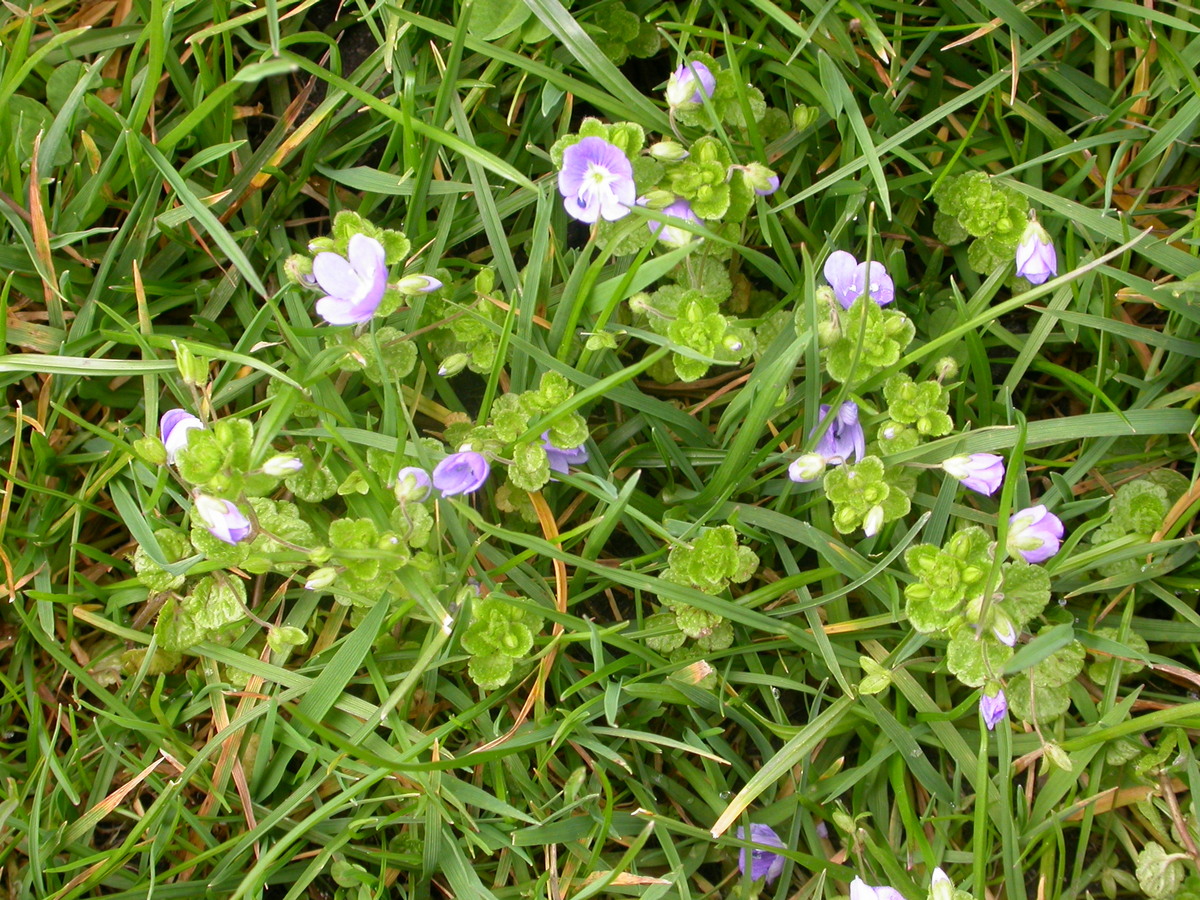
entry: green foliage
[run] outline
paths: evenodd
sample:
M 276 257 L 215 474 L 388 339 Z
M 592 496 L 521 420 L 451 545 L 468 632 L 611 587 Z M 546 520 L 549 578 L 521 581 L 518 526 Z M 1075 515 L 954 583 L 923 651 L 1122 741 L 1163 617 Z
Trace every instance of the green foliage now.
M 895 475 L 888 472 L 878 457 L 868 456 L 858 462 L 829 469 L 825 475 L 823 483 L 825 494 L 834 506 L 833 524 L 839 533 L 847 534 L 861 527 L 870 535 L 876 533 L 882 525 L 896 520 L 907 514 L 911 506 L 909 497 L 895 481 Z
M 849 310 L 842 310 L 829 288 L 818 290 L 818 305 L 821 318 L 819 330 L 826 369 L 830 377 L 839 382 L 860 382 L 895 364 L 914 337 L 915 329 L 912 323 L 901 311 L 881 307 L 866 295 L 857 299 Z M 802 311 L 798 306 L 796 314 L 797 331 L 803 335 L 805 329 Z
M 989 274 L 1000 266 L 1011 262 L 1028 219 L 1029 204 L 1025 197 L 1012 188 L 998 183 L 984 173 L 976 171 L 945 179 L 933 196 L 939 209 L 933 225 L 939 240 L 951 245 L 960 243 L 971 237 L 975 239 L 968 249 L 968 259 L 973 271 Z
M 510 680 L 516 663 L 528 656 L 533 647 L 535 635 L 541 627 L 541 618 L 529 611 L 518 608 L 505 595 L 494 593 L 473 605 L 471 623 L 461 637 L 462 648 L 471 656 L 468 670 L 472 680 L 486 691 L 500 688 Z
M 884 392 L 888 405 L 888 413 L 895 422 L 913 426 L 920 435 L 928 437 L 939 437 L 949 433 L 953 427 L 953 423 L 947 412 L 950 394 L 940 382 L 930 381 L 915 383 L 909 376 L 898 372 L 889 377 L 884 385 Z

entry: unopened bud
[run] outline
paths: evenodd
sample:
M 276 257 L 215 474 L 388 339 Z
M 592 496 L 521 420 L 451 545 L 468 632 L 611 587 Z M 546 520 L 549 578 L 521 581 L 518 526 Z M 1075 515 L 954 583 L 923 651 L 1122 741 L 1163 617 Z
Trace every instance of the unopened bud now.
M 405 467 L 398 472 L 394 490 L 397 501 L 402 504 L 410 502 L 421 502 L 428 498 L 432 488 L 431 476 L 425 470 L 418 467 Z
M 652 190 L 640 198 L 638 204 L 647 208 L 657 210 L 664 209 L 674 203 L 676 199 L 676 195 L 669 191 L 663 190 Z
M 686 159 L 689 155 L 688 151 L 680 144 L 674 141 L 660 141 L 650 146 L 648 151 L 650 156 L 660 161 L 669 162 Z
M 780 182 L 778 175 L 768 167 L 759 163 L 752 163 L 742 168 L 747 183 L 757 195 L 764 196 L 771 194 L 778 189 Z
M 442 288 L 444 284 L 439 280 L 427 275 L 420 274 L 403 277 L 397 284 L 396 288 L 399 292 L 408 296 L 431 293 Z
M 176 355 L 177 368 L 184 382 L 193 387 L 202 387 L 208 382 L 209 364 L 207 359 L 195 355 L 184 341 L 172 340 L 172 346 Z
M 800 483 L 813 481 L 820 477 L 825 471 L 827 464 L 825 457 L 816 453 L 809 453 L 799 457 L 790 464 L 788 471 L 788 475 L 791 480 Z
M 332 567 L 325 567 L 314 571 L 304 585 L 305 589 L 312 591 L 323 589 L 333 584 L 337 578 L 338 573 L 336 569 Z
M 792 117 L 793 125 L 798 132 L 802 132 L 815 124 L 819 116 L 820 112 L 819 108 L 814 106 L 797 106 L 793 111 Z
M 302 470 L 304 466 L 303 462 L 299 457 L 288 454 L 279 454 L 267 460 L 262 467 L 263 472 L 268 475 L 282 478 Z
M 318 284 L 312 272 L 312 258 L 302 254 L 293 254 L 284 262 L 284 272 L 286 277 L 295 284 L 305 287 L 314 287 Z
M 940 358 L 935 364 L 934 370 L 939 382 L 951 379 L 957 376 L 960 367 L 954 358 L 948 356 Z
M 874 536 L 882 525 L 884 521 L 884 511 L 882 505 L 876 504 L 868 512 L 863 522 L 863 528 L 864 534 L 868 537 Z
M 460 373 L 467 365 L 469 358 L 466 353 L 455 353 L 445 358 L 441 363 L 438 370 L 438 375 L 444 377 L 452 377 Z

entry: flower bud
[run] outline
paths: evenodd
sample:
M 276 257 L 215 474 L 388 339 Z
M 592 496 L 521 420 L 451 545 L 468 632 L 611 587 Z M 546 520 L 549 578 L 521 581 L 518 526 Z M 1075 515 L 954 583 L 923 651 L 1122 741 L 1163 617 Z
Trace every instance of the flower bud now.
M 1016 274 L 1035 285 L 1040 285 L 1057 273 L 1057 258 L 1055 249 L 1048 235 L 1031 213 L 1031 218 L 1017 246 L 1015 254 Z
M 863 528 L 864 534 L 868 537 L 874 536 L 883 524 L 885 515 L 883 507 L 876 503 L 868 512 L 863 521 Z
M 186 341 L 173 340 L 171 343 L 176 355 L 176 364 L 184 383 L 194 387 L 202 387 L 208 382 L 209 364 L 206 358 L 196 356 L 187 345 Z
M 948 458 L 941 465 L 943 470 L 958 480 L 968 489 L 990 496 L 998 489 L 1003 482 L 1005 475 L 1003 458 L 995 454 L 977 453 Z
M 284 272 L 286 277 L 295 284 L 309 288 L 318 286 L 316 279 L 312 272 L 312 258 L 302 254 L 293 254 L 284 262 Z
M 439 280 L 427 275 L 419 274 L 403 277 L 396 285 L 396 289 L 401 293 L 407 296 L 412 296 L 431 293 L 442 288 L 444 284 Z
M 947 356 L 941 358 L 935 363 L 934 368 L 935 374 L 939 382 L 952 379 L 957 376 L 959 370 L 959 366 L 956 360 L 952 357 Z
M 160 420 L 160 435 L 166 451 L 166 460 L 168 464 L 174 464 L 178 453 L 188 446 L 188 433 L 193 430 L 204 430 L 204 424 L 199 418 L 181 409 L 172 409 L 164 413 Z
M 338 574 L 337 570 L 332 567 L 324 567 L 313 572 L 305 583 L 304 588 L 311 591 L 320 590 L 330 586 L 336 581 Z
M 410 502 L 421 502 L 427 499 L 432 489 L 432 482 L 429 474 L 424 470 L 418 467 L 404 467 L 398 472 L 394 490 L 398 502 L 402 504 Z
M 660 141 L 650 146 L 648 151 L 650 156 L 657 160 L 667 162 L 679 161 L 687 158 L 689 155 L 688 151 L 680 144 L 674 141 Z
M 282 478 L 302 470 L 304 466 L 303 462 L 299 457 L 289 454 L 279 454 L 268 459 L 263 465 L 262 469 L 265 474 L 275 477 Z
M 441 363 L 437 375 L 448 378 L 459 374 L 466 366 L 469 360 L 468 354 L 463 353 L 455 353 L 445 358 Z
M 934 869 L 931 881 L 929 900 L 954 900 L 955 892 L 953 883 L 940 867 Z
M 793 111 L 792 118 L 793 126 L 798 132 L 802 132 L 815 124 L 820 114 L 819 108 L 814 106 L 797 106 Z
M 200 522 L 212 536 L 226 543 L 235 544 L 247 538 L 252 530 L 251 523 L 231 501 L 200 494 L 195 497 L 195 512 Z
M 770 195 L 778 189 L 780 182 L 778 175 L 772 170 L 766 166 L 758 163 L 749 163 L 743 170 L 746 181 L 756 194 L 762 196 Z
M 701 104 L 704 98 L 711 98 L 716 88 L 716 78 L 704 63 L 696 61 L 680 67 L 669 78 L 666 90 L 666 99 L 669 107 L 674 108 L 690 104 L 695 105 Z
M 981 697 L 979 703 L 979 709 L 988 730 L 993 730 L 1007 715 L 1008 707 L 1005 693 L 1002 689 L 998 689 L 995 695 L 989 695 L 985 692 Z M 935 894 L 930 900 L 943 900 Z M 948 900 L 953 900 L 952 892 Z M 936 881 L 933 889 L 936 890 Z
M 656 189 L 649 192 L 638 199 L 638 205 L 643 206 L 649 209 L 654 209 L 658 210 L 666 208 L 676 201 L 676 196 L 672 192 L 660 189 Z
M 814 481 L 824 473 L 827 463 L 826 458 L 817 453 L 808 453 L 800 456 L 789 465 L 788 476 L 794 482 L 802 483 Z
M 1013 558 L 1019 555 L 1028 563 L 1040 563 L 1056 554 L 1059 550 L 1064 532 L 1064 527 L 1060 519 L 1048 511 L 1043 504 L 1015 512 L 1010 518 L 1010 523 L 1006 541 L 1006 549 Z

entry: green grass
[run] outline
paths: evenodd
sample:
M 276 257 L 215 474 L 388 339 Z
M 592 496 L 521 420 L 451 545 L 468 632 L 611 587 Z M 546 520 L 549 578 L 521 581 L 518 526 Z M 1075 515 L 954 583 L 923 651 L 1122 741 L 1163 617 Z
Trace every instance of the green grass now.
M 1180 897 L 1200 892 L 1200 776 L 1191 742 L 1200 727 L 1196 441 L 1200 18 L 1190 5 L 853 2 L 421 2 L 396 6 L 315 2 L 135 3 L 55 4 L 0 10 L 0 382 L 0 561 L 9 601 L 0 607 L 0 881 L 12 898 L 405 897 L 844 897 L 854 876 L 923 900 L 937 865 L 977 900 Z M 783 183 L 734 226 L 706 223 L 699 242 L 626 254 L 565 216 L 550 149 L 588 116 L 640 126 L 650 141 L 676 139 L 661 89 L 687 53 L 708 52 L 736 76 L 729 102 L 745 118 L 760 90 L 774 118 L 708 129 L 734 160 L 771 165 Z M 974 524 L 1002 537 L 1010 511 L 1044 502 L 1066 523 L 1064 548 L 1047 564 L 1052 599 L 995 679 L 1007 683 L 1069 646 L 1085 655 L 1063 715 L 982 728 L 977 695 L 948 669 L 946 636 L 916 632 L 906 615 L 907 551 Z M 506 395 L 533 391 L 554 372 L 574 391 L 522 421 L 518 441 L 582 415 L 592 459 L 536 494 L 523 519 L 497 495 L 511 461 L 495 444 L 490 485 L 470 497 L 435 501 L 426 555 L 374 592 L 304 589 L 336 520 L 397 530 L 389 478 L 401 464 L 434 465 L 465 426 L 505 411 Z M 991 499 L 962 490 L 937 468 L 917 468 L 911 511 L 873 535 L 838 533 L 820 482 L 800 486 L 785 475 L 826 405 L 857 399 L 871 436 L 886 414 L 882 385 L 896 371 L 927 381 L 948 354 L 951 433 L 887 455 L 888 464 L 935 466 L 956 453 L 1002 453 L 1008 481 Z M 171 544 L 189 534 L 190 486 L 146 451 L 165 409 L 254 423 L 248 467 L 300 445 L 344 490 L 300 508 L 311 538 L 235 564 Z M 410 298 L 386 319 L 416 351 L 410 374 L 380 377 L 380 321 L 352 348 L 349 329 L 325 326 L 287 267 L 345 209 L 408 236 L 413 272 L 438 273 L 446 290 Z M 885 263 L 917 338 L 879 371 L 842 386 L 826 377 L 818 343 L 822 261 L 836 248 Z M 1004 266 L 982 273 L 934 231 L 935 193 L 967 172 L 984 172 L 1035 209 L 1058 249 L 1058 276 L 1033 288 Z M 711 361 L 630 312 L 629 300 L 680 273 L 697 280 L 708 258 L 732 275 L 734 297 L 721 311 L 762 329 L 758 354 L 689 382 L 655 378 L 674 359 Z M 166 659 L 154 623 L 175 601 L 137 577 L 136 548 L 194 590 L 206 575 L 245 586 L 247 616 Z M 539 624 L 507 685 L 487 691 L 468 674 L 473 579 Z M 759 560 L 752 576 L 710 592 L 666 575 L 704 530 L 726 525 Z M 1120 485 L 1169 469 L 1180 481 L 1155 529 L 1101 541 Z M 736 827 L 769 823 L 785 843 L 782 878 L 764 887 L 738 875 Z M 686 605 L 733 629 L 728 647 L 663 649 L 675 630 L 662 605 Z M 455 329 L 497 356 L 477 373 L 438 377 Z M 391 545 L 367 542 L 336 558 L 349 569 L 391 563 Z M 271 647 L 260 621 L 304 629 L 305 644 Z M 208 376 L 189 386 L 176 365 L 180 345 L 205 362 Z M 615 13 L 627 9 L 654 34 L 620 36 Z M 615 227 L 642 236 L 655 213 L 640 209 Z M 1153 870 L 1147 846 L 1181 856 Z M 880 692 L 859 689 L 871 671 L 887 673 Z M 279 500 L 296 492 L 274 483 L 258 492 Z M 705 130 L 674 122 L 690 146 Z M 341 365 L 365 347 L 367 371 Z

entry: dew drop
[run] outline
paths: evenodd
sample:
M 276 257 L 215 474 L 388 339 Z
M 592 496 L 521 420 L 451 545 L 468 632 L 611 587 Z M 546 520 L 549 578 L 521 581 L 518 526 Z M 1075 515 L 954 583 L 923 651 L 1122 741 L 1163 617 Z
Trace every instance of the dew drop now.
M 776 698 L 780 697 L 781 692 L 778 688 L 773 686 L 771 689 L 772 696 Z
M 728 800 L 732 795 L 730 791 L 726 790 L 727 791 L 721 791 L 718 795 L 721 800 Z

